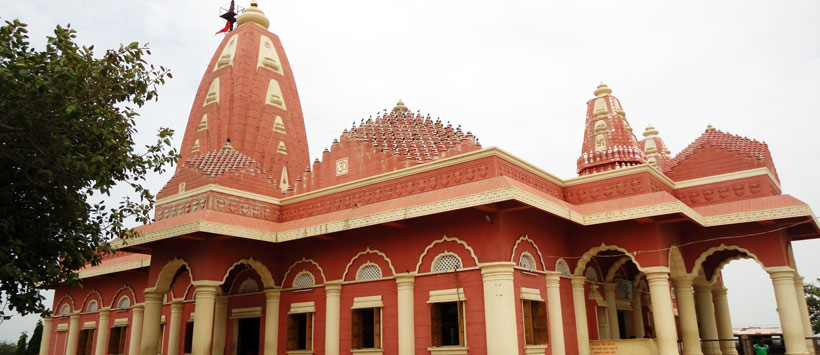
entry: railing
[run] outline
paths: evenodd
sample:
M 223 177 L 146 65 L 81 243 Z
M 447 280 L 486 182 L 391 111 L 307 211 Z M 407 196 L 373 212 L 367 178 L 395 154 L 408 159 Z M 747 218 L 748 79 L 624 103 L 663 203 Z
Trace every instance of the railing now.
M 768 355 L 785 355 L 785 347 L 781 335 L 774 335 L 752 336 L 744 335 L 737 338 L 729 339 L 705 339 L 701 340 L 701 349 L 704 354 L 719 353 L 723 351 L 708 352 L 708 348 L 715 348 L 720 349 L 720 342 L 734 342 L 735 347 L 739 355 L 755 355 L 755 351 L 753 347 L 757 340 L 763 337 L 765 344 L 769 345 Z M 820 337 L 810 337 L 805 339 L 810 340 L 814 348 L 814 354 L 820 355 Z M 678 348 L 679 354 L 683 355 L 683 341 L 679 339 Z

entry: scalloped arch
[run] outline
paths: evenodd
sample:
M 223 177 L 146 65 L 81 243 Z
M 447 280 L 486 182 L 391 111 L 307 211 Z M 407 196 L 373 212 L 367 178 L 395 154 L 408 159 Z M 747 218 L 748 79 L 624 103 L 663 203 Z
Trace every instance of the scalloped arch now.
M 735 250 L 746 254 L 746 256 L 740 256 L 730 257 L 724 260 L 716 266 L 715 271 L 719 271 L 727 264 L 732 261 L 749 258 L 757 262 L 765 271 L 766 267 L 756 255 L 747 249 L 734 245 L 726 245 L 722 243 L 718 246 L 712 247 L 701 253 L 701 254 L 695 262 L 693 269 L 689 276 L 696 277 L 702 271 L 703 263 L 710 256 L 719 251 L 728 250 Z M 714 276 L 719 273 L 715 272 L 710 282 L 714 282 Z
M 535 249 L 539 256 L 539 259 L 541 263 L 542 268 L 546 271 L 546 265 L 544 261 L 543 256 L 540 249 L 534 241 L 527 236 L 529 235 L 520 236 L 514 245 L 511 257 L 509 261 L 517 263 L 515 259 L 517 248 L 522 241 L 526 241 L 530 243 Z
M 245 259 L 241 259 L 236 262 L 230 267 L 227 270 L 222 280 L 221 281 L 223 285 L 226 282 L 227 278 L 232 270 L 239 265 L 244 264 L 251 266 L 257 273 L 262 281 L 264 289 L 268 289 L 276 287 L 274 279 L 271 273 L 267 267 L 261 262 L 250 257 Z
M 393 275 L 397 274 L 390 258 L 388 258 L 386 254 L 378 250 L 371 250 L 368 246 L 365 250 L 360 252 L 355 255 L 348 263 L 342 276 L 342 280 L 346 280 L 348 272 L 350 268 L 353 264 L 360 256 L 368 254 L 376 254 L 380 256 L 387 261 L 389 267 Z
M 618 269 L 631 260 L 628 256 L 623 256 L 615 261 L 610 267 L 608 271 L 604 280 L 606 282 L 610 282 L 614 279 L 616 272 L 617 274 Z
M 429 251 L 431 249 L 437 244 L 443 243 L 449 241 L 455 242 L 465 247 L 470 253 L 476 265 L 480 264 L 478 259 L 473 248 L 469 246 L 469 244 L 462 240 L 456 237 L 449 237 L 445 235 L 441 239 L 434 241 L 428 245 L 420 256 L 417 264 L 415 272 L 417 273 L 419 272 L 422 261 Z
M 153 290 L 164 292 L 167 292 L 170 288 L 174 276 L 179 269 L 183 266 L 187 268 L 191 284 L 194 280 L 192 270 L 185 260 L 178 258 L 174 258 L 165 264 L 157 277 Z
M 284 288 L 284 282 L 287 280 L 288 276 L 294 267 L 300 263 L 309 262 L 315 265 L 319 271 L 321 275 L 322 279 L 322 284 L 326 283 L 326 278 L 323 270 L 321 266 L 317 262 L 312 259 L 308 259 L 303 257 L 302 259 L 297 261 L 290 265 L 283 277 L 281 286 L 280 287 Z
M 119 302 L 120 297 L 117 297 L 124 291 L 129 291 L 130 293 L 131 304 L 133 305 L 137 303 L 136 294 L 132 287 L 131 288 L 128 284 L 124 284 L 124 285 L 114 292 L 111 304 L 109 308 L 114 309 Z M 124 295 L 125 297 L 129 297 L 128 295 Z
M 640 272 L 644 270 L 637 261 L 632 254 L 631 254 L 625 249 L 621 247 L 614 245 L 608 245 L 602 242 L 600 246 L 591 248 L 591 249 L 584 253 L 578 262 L 575 269 L 574 276 L 583 276 L 586 268 L 587 263 L 598 253 L 604 251 L 611 250 L 615 250 L 623 252 L 627 256 L 634 262 Z
M 93 289 L 87 293 L 81 304 L 80 309 L 81 313 L 85 309 L 92 295 L 96 295 L 98 298 L 98 303 L 100 308 L 104 303 L 104 301 L 101 293 L 96 289 Z

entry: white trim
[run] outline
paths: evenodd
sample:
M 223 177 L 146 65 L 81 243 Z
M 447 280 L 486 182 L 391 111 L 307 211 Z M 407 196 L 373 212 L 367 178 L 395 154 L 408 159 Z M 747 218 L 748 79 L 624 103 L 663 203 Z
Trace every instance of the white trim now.
M 116 320 L 115 318 L 112 324 L 112 327 L 118 327 L 127 326 L 128 324 L 128 318 L 117 318 Z
M 382 295 L 375 295 L 377 296 L 355 297 L 353 304 L 352 309 L 373 308 L 380 308 L 384 307 L 382 300 Z
M 427 349 L 431 355 L 468 355 L 468 347 L 464 346 L 442 346 L 440 347 L 428 347 Z
M 429 291 L 429 297 L 427 303 L 439 303 L 448 302 L 465 301 L 466 299 L 462 288 L 453 289 L 433 290 Z
M 96 329 L 97 327 L 97 322 L 95 321 L 87 321 L 89 322 L 84 322 L 82 325 L 82 330 L 92 329 Z
M 67 323 L 57 324 L 56 331 L 59 332 L 68 331 L 69 327 L 69 324 Z
M 262 306 L 254 306 L 256 307 L 233 308 L 231 311 L 231 315 L 230 319 L 249 318 L 261 318 L 263 314 L 262 313 Z
M 79 278 L 83 279 L 101 275 L 129 270 L 137 269 L 150 266 L 151 257 L 150 259 L 150 255 L 148 258 L 122 263 L 101 267 L 92 267 L 91 269 L 78 271 Z
M 315 313 L 315 304 L 312 300 L 311 302 L 307 302 L 291 303 L 290 305 L 290 309 L 288 313 L 289 314 Z
M 520 298 L 523 300 L 530 300 L 544 302 L 544 300 L 541 295 L 541 290 L 530 288 L 521 287 L 520 290 Z

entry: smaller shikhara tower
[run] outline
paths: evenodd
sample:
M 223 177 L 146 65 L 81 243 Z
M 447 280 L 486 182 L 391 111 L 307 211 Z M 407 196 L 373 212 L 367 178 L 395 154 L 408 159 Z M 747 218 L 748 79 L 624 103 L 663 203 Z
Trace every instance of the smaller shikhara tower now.
M 269 21 L 253 1 L 250 7 L 237 17 L 237 29 L 226 34 L 207 67 L 196 94 L 187 123 L 180 153 L 180 162 L 174 176 L 157 196 L 161 198 L 210 184 L 275 197 L 281 196 L 292 188 L 295 178 L 309 166 L 309 155 L 304 120 L 293 74 L 279 37 L 268 31 Z
M 635 136 L 618 99 L 611 95 L 612 90 L 602 82 L 594 92 L 595 98 L 587 102 L 587 111 L 584 137 L 581 154 L 577 161 L 577 171 L 579 175 L 584 175 L 642 164 L 646 162 L 646 156 L 638 147 L 638 142 Z

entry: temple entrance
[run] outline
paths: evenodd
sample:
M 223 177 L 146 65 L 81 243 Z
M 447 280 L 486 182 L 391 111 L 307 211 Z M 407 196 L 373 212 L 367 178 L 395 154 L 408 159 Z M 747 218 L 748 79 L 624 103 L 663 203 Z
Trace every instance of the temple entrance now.
M 259 354 L 260 324 L 260 318 L 243 318 L 243 319 L 236 319 L 238 332 L 237 339 L 237 355 L 255 355 Z

